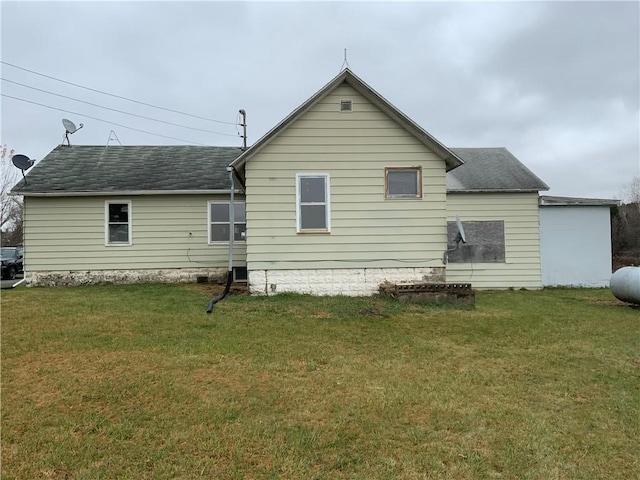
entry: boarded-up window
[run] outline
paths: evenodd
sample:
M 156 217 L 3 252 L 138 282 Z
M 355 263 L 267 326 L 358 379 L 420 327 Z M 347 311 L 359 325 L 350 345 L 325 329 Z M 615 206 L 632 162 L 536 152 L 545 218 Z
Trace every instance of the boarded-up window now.
M 504 221 L 500 220 L 494 221 L 462 221 L 467 243 L 460 242 L 456 247 L 456 237 L 458 233 L 458 228 L 455 221 L 447 223 L 448 245 L 448 261 L 451 263 L 505 263 L 505 246 Z

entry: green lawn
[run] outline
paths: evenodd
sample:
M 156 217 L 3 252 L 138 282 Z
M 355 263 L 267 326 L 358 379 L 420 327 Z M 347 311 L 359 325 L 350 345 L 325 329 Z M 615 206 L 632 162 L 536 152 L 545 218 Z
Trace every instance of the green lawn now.
M 383 298 L 335 298 L 284 295 L 268 298 L 234 295 L 217 304 L 212 315 L 204 313 L 212 291 L 200 285 L 142 285 L 19 289 L 2 292 L 2 439 L 2 479 L 311 479 L 459 479 L 640 479 L 640 312 L 617 302 L 608 290 L 571 290 L 479 292 L 475 309 L 406 304 Z

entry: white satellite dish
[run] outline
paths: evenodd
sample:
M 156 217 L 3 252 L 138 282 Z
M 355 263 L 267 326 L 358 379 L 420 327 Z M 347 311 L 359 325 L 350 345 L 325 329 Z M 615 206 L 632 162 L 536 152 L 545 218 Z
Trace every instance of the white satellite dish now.
M 76 125 L 71 121 L 67 119 L 62 119 L 62 123 L 65 128 L 67 133 L 69 133 L 73 134 L 77 129 Z
M 458 216 L 456 216 L 456 222 L 458 230 L 458 233 L 455 240 L 457 244 L 461 243 L 459 242 L 466 243 L 466 237 L 462 223 L 462 222 Z
M 75 133 L 79 129 L 83 128 L 83 124 L 81 123 L 78 128 L 73 122 L 67 119 L 62 119 L 62 123 L 65 128 L 65 138 L 67 142 L 67 143 L 70 147 L 70 143 L 68 135 L 71 134 Z

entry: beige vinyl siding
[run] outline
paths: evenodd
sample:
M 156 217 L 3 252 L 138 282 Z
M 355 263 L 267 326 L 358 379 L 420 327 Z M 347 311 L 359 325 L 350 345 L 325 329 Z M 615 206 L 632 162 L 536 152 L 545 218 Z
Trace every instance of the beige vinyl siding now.
M 457 214 L 462 221 L 503 220 L 505 233 L 505 263 L 453 264 L 447 264 L 447 282 L 456 282 L 471 283 L 474 288 L 542 288 L 540 260 L 538 193 L 448 193 L 448 221 L 454 221 Z
M 293 269 L 442 266 L 442 256 L 446 243 L 446 193 L 445 162 L 414 137 L 353 89 L 345 84 L 337 88 L 276 137 L 246 164 L 247 204 L 247 260 L 249 270 L 268 269 Z M 296 173 L 329 174 L 331 230 L 329 234 L 296 233 Z M 422 167 L 423 199 L 385 199 L 385 167 Z M 353 100 L 353 112 L 340 113 L 340 100 Z
M 25 254 L 26 270 L 31 271 L 53 271 L 193 268 L 223 267 L 228 265 L 228 243 L 208 245 L 208 201 L 229 199 L 205 195 L 155 195 L 150 196 L 59 197 L 29 197 L 24 200 L 27 206 L 24 226 Z M 114 202 L 131 200 L 132 245 L 115 245 L 105 246 L 105 204 L 106 200 Z M 245 263 L 245 243 L 236 243 L 234 250 L 234 265 L 242 267 Z

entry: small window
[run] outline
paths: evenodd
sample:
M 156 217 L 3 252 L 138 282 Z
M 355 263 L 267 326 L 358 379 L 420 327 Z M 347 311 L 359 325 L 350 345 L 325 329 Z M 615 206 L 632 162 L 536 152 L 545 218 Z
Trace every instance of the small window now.
M 230 202 L 209 202 L 209 243 L 229 242 L 230 216 Z M 234 202 L 234 241 L 245 241 L 246 237 L 246 211 L 244 202 Z
M 417 199 L 422 198 L 422 172 L 420 167 L 415 168 L 385 168 L 385 198 L 394 198 Z
M 248 279 L 248 275 L 247 268 L 245 267 L 233 267 L 232 271 L 233 273 L 233 281 L 239 283 L 247 283 Z
M 109 202 L 105 202 L 105 245 L 131 245 L 131 201 Z
M 340 111 L 343 112 L 351 112 L 353 111 L 353 107 L 352 100 L 341 100 L 340 105 Z
M 297 193 L 297 232 L 330 232 L 330 226 L 329 176 L 325 174 L 296 174 L 297 183 L 296 187 Z

